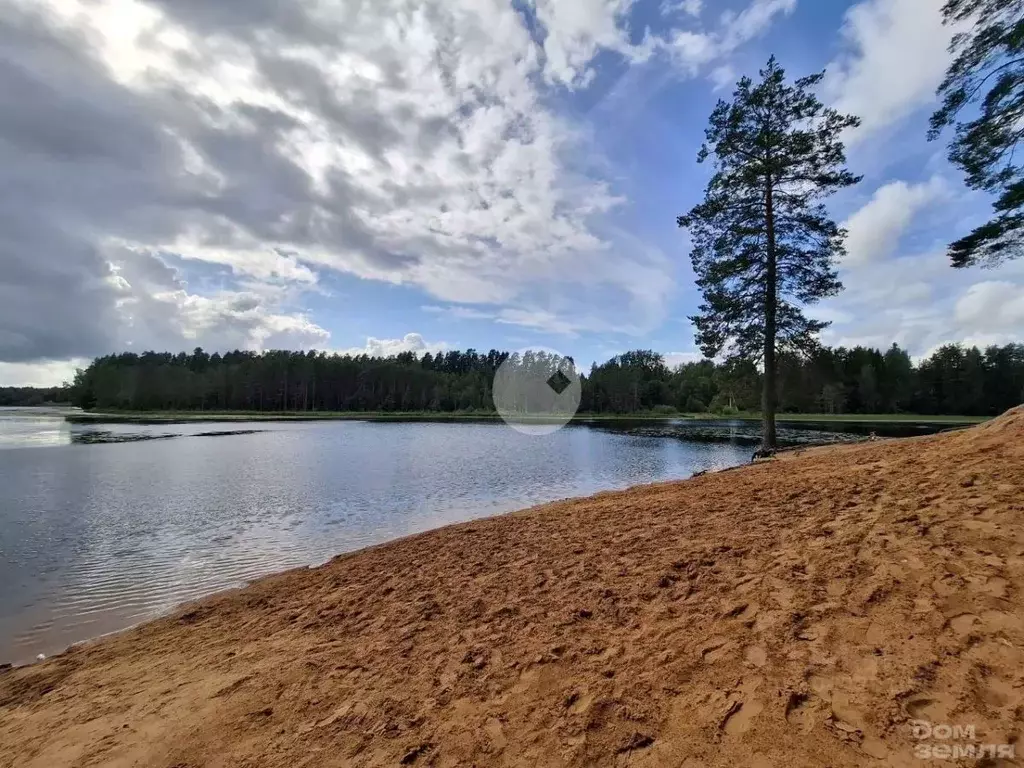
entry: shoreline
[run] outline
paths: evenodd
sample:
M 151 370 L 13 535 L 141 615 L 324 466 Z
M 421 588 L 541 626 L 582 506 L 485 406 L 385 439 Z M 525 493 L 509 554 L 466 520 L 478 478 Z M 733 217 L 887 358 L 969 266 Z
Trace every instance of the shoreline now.
M 180 607 L 169 615 L 0 675 L 0 738 L 9 748 L 0 765 L 142 764 L 159 766 L 251 763 L 288 767 L 312 759 L 318 764 L 375 765 L 411 764 L 678 765 L 792 764 L 797 765 L 916 765 L 911 719 L 975 726 L 982 743 L 1015 744 L 1024 707 L 1024 484 L 1024 407 L 975 429 L 914 438 L 799 449 L 777 459 L 693 478 L 606 492 L 432 530 L 336 557 L 321 566 L 285 571 Z
M 130 424 L 161 424 L 250 421 L 257 422 L 322 421 L 406 421 L 447 422 L 458 421 L 501 422 L 500 414 L 490 413 L 355 412 L 217 412 L 173 411 L 139 412 L 115 411 L 95 412 L 85 411 L 65 415 L 65 422 L 81 424 L 125 423 Z M 873 424 L 886 425 L 912 424 L 933 425 L 966 426 L 983 423 L 993 417 L 899 414 L 779 414 L 777 423 L 815 423 L 867 425 Z M 720 415 L 687 413 L 669 414 L 638 413 L 634 414 L 599 414 L 577 413 L 571 423 L 686 420 L 759 422 L 761 417 L 757 414 Z M 551 421 L 542 416 L 531 417 L 526 416 L 520 418 L 525 423 Z
M 64 647 L 43 655 L 45 660 L 53 659 L 187 610 L 192 606 L 246 589 L 265 579 L 271 579 L 287 573 L 319 569 L 335 561 L 436 532 L 498 518 L 529 514 L 549 506 L 597 499 L 609 495 L 626 494 L 646 488 L 683 483 L 708 475 L 731 472 L 753 466 L 759 462 L 747 461 L 739 464 L 718 469 L 695 472 L 691 476 L 640 483 L 622 488 L 609 488 L 584 495 L 572 496 L 514 509 L 464 521 L 448 523 L 434 528 L 407 534 L 356 549 L 336 553 L 323 561 L 270 572 L 232 586 L 228 586 L 175 603 L 157 613 L 128 625 L 75 641 Z M 817 449 L 825 450 L 838 448 L 857 443 L 833 443 L 796 446 L 780 449 L 777 455 L 782 457 Z M 0 658 L 0 673 L 9 670 L 26 668 L 41 662 L 37 658 L 29 661 L 5 661 Z M 903 441 L 916 439 L 913 437 L 900 438 L 886 438 Z

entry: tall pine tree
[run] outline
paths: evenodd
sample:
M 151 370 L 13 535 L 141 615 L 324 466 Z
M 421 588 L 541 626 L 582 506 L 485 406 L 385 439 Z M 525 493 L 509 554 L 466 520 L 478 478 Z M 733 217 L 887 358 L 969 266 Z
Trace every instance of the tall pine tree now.
M 731 102 L 720 101 L 712 113 L 698 161 L 714 156 L 715 173 L 708 184 L 703 202 L 678 219 L 679 226 L 690 230 L 693 239 L 692 262 L 704 300 L 693 320 L 699 345 L 709 358 L 725 351 L 731 357 L 760 362 L 764 371 L 762 397 L 763 428 L 762 449 L 776 448 L 775 414 L 777 406 L 777 350 L 806 353 L 817 345 L 816 334 L 828 324 L 807 317 L 802 308 L 841 290 L 834 264 L 844 253 L 844 232 L 828 216 L 821 199 L 860 180 L 846 169 L 841 133 L 860 124 L 858 119 L 824 107 L 810 90 L 824 77 L 821 73 L 787 84 L 784 71 L 773 56 L 760 74 L 761 82 L 756 85 L 747 77 L 739 81 Z
M 954 35 L 950 51 L 956 55 L 939 90 L 944 102 L 932 117 L 929 139 L 936 139 L 945 127 L 956 124 L 955 134 L 949 149 L 949 159 L 966 173 L 967 186 L 997 195 L 994 218 L 951 245 L 948 252 L 955 268 L 981 264 L 993 266 L 1008 258 L 1018 258 L 1024 248 L 1024 166 L 1015 155 L 1018 143 L 1024 138 L 1024 0 L 948 0 L 942 9 L 946 24 L 971 25 L 970 29 Z M 980 101 L 975 119 L 960 121 L 964 108 Z

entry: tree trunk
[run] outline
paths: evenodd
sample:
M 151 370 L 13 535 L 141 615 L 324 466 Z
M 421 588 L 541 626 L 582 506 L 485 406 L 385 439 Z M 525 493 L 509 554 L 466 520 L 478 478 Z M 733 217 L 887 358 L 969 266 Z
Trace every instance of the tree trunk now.
M 777 289 L 776 239 L 775 235 L 772 182 L 769 178 L 766 190 L 766 227 L 767 239 L 766 250 L 767 260 L 765 292 L 764 375 L 762 393 L 762 450 L 769 451 L 774 450 L 777 446 L 775 417 L 777 404 L 776 375 Z

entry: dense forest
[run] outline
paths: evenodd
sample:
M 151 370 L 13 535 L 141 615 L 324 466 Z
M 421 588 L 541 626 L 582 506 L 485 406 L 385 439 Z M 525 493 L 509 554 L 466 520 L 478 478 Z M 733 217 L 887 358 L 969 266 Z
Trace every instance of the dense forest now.
M 68 387 L 50 387 L 46 388 L 28 387 L 0 387 L 0 407 L 21 406 L 34 406 L 49 405 L 69 402 L 71 397 Z
M 452 351 L 419 357 L 409 352 L 386 358 L 328 355 L 322 352 L 240 351 L 211 355 L 198 348 L 192 353 L 126 353 L 98 358 L 77 374 L 70 390 L 74 403 L 86 408 L 140 410 L 367 411 L 492 412 L 491 383 L 497 368 L 511 356 L 505 352 Z M 864 348 L 820 348 L 805 356 L 779 356 L 779 407 L 781 412 L 828 413 L 901 413 L 975 415 L 997 414 L 1024 401 L 1024 343 L 984 349 L 946 345 L 915 366 L 907 353 L 895 345 L 885 352 Z M 762 377 L 752 363 L 735 362 L 720 364 L 707 360 L 669 368 L 657 352 L 638 350 L 614 357 L 582 377 L 581 412 L 626 414 L 644 412 L 732 413 L 758 410 Z M 542 353 L 513 356 L 513 364 L 534 370 L 553 371 L 559 360 Z

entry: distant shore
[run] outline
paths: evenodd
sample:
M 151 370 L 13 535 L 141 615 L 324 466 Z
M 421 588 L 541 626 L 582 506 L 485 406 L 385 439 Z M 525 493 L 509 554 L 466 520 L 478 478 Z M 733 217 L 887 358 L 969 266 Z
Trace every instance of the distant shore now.
M 1024 477 L 1023 407 L 979 427 L 945 434 L 805 450 L 731 471 L 558 502 L 517 513 L 450 526 L 338 557 L 319 568 L 291 570 L 181 608 L 165 617 L 29 666 L 0 672 L 0 765 L 32 768 L 101 764 L 154 766 L 335 764 L 342 765 L 686 765 L 917 766 L 920 743 L 910 721 L 970 727 L 980 744 L 1018 749 L 1024 703 Z
M 490 412 L 387 412 L 311 411 L 281 412 L 255 411 L 84 411 L 65 415 L 65 420 L 72 423 L 111 424 L 115 423 L 138 424 L 257 421 L 270 422 L 293 421 L 369 420 L 374 421 L 500 421 L 500 415 Z M 965 425 L 982 423 L 992 417 L 943 415 L 887 414 L 787 414 L 777 416 L 779 422 L 804 422 L 870 424 L 905 423 Z M 599 414 L 577 413 L 572 420 L 576 422 L 621 421 L 649 420 L 660 421 L 679 419 L 737 421 L 759 421 L 761 417 L 755 413 L 734 414 L 640 412 L 628 414 Z M 545 421 L 545 416 L 521 417 L 525 421 Z

